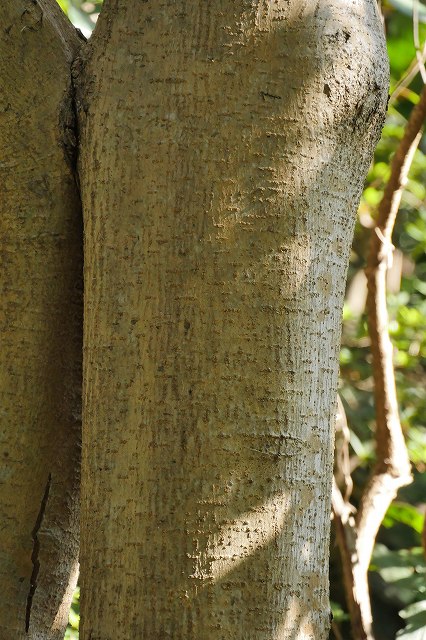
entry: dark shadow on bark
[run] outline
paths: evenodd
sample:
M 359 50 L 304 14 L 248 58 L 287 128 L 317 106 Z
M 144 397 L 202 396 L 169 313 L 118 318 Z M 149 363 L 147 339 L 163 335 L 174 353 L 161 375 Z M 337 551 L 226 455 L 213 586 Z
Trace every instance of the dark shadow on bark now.
M 303 630 L 318 638 L 319 618 L 328 615 L 327 570 L 329 515 L 329 496 L 323 487 L 326 474 L 331 492 L 333 438 L 341 307 L 356 204 L 361 190 L 359 163 L 366 172 L 371 153 L 368 124 L 383 105 L 383 90 L 364 86 L 360 94 L 339 90 L 332 63 L 338 55 L 352 62 L 356 36 L 338 28 L 317 35 L 317 52 L 306 50 L 319 16 L 306 15 L 260 35 L 227 57 L 228 32 L 222 27 L 205 38 L 202 51 L 194 43 L 194 65 L 164 79 L 161 64 L 147 57 L 123 89 L 116 69 L 112 87 L 101 87 L 82 117 L 97 167 L 97 185 L 85 195 L 88 217 L 96 203 L 96 188 L 111 179 L 113 167 L 102 165 L 102 150 L 111 122 L 102 120 L 102 130 L 90 128 L 91 116 L 106 99 L 105 115 L 119 111 L 117 160 L 122 162 L 123 149 L 135 152 L 156 143 L 160 152 L 128 167 L 129 178 L 147 176 L 129 209 L 96 210 L 98 235 L 87 239 L 93 250 L 107 224 L 113 233 L 113 247 L 99 249 L 111 268 L 102 286 L 116 295 L 126 286 L 130 294 L 125 313 L 93 317 L 87 363 L 96 379 L 88 391 L 108 406 L 107 424 L 87 425 L 87 471 L 108 484 L 101 504 L 86 487 L 83 583 L 84 637 L 106 640 L 90 623 L 91 606 L 117 607 L 117 624 L 139 637 L 146 626 L 160 638 L 221 640 L 226 619 L 233 624 L 228 640 L 297 639 Z M 194 15 L 176 11 L 179 29 L 189 41 L 197 32 Z M 135 112 L 127 111 L 126 98 L 132 91 L 141 96 L 138 110 L 147 116 L 135 124 Z M 141 437 L 129 444 L 125 427 L 137 414 Z M 291 566 L 300 577 L 300 586 L 291 594 L 284 568 Z M 107 452 L 96 450 L 96 431 L 111 434 Z M 132 601 L 142 593 L 140 608 L 129 620 L 124 603 Z M 99 346 L 92 335 L 98 320 L 109 329 Z M 131 259 L 133 281 L 125 283 L 119 266 Z M 220 107 L 209 96 L 209 85 L 222 87 Z M 325 118 L 314 130 L 306 112 L 314 117 L 319 109 Z M 100 605 L 94 586 L 115 596 Z M 312 602 L 304 602 L 301 595 L 304 584 L 309 584 Z M 295 185 L 293 195 L 280 190 L 280 181 Z M 238 545 L 241 553 L 229 559 L 226 548 Z M 324 15 L 326 25 L 339 25 L 336 16 Z M 128 539 L 121 534 L 123 522 L 130 523 Z M 110 388 L 111 370 L 117 375 L 115 388 Z M 240 621 L 248 615 L 252 634 Z M 368 151 L 356 158 L 362 140 Z M 342 144 L 350 131 L 353 146 Z M 203 296 L 193 292 L 202 281 Z M 148 19 L 143 34 L 150 41 Z M 318 63 L 325 49 L 324 68 Z

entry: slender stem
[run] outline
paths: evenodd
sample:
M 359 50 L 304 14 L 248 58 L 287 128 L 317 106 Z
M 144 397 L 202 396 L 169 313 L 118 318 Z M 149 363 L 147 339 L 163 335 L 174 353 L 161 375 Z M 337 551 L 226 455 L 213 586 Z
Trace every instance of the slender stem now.
M 372 620 L 367 575 L 376 536 L 381 523 L 390 504 L 400 487 L 410 483 L 412 479 L 409 459 L 399 419 L 393 362 L 393 349 L 388 330 L 388 317 L 386 301 L 386 273 L 392 257 L 392 234 L 403 191 L 415 151 L 420 141 L 422 128 L 426 115 L 426 89 L 424 88 L 418 104 L 413 108 L 402 139 L 392 161 L 390 178 L 379 206 L 376 226 L 372 235 L 366 272 L 368 283 L 367 308 L 373 360 L 373 371 L 375 384 L 376 426 L 376 464 L 371 477 L 364 491 L 358 513 L 355 520 L 337 485 L 333 484 L 332 504 L 337 540 L 341 554 L 347 603 L 351 619 L 353 637 L 357 640 L 372 640 Z
M 356 583 L 356 573 L 353 568 L 357 565 L 356 538 L 356 531 L 353 513 L 354 509 L 344 500 L 340 490 L 333 479 L 332 502 L 332 508 L 337 542 L 340 552 L 342 563 L 343 579 L 353 638 L 357 640 L 373 640 L 370 629 L 371 622 L 366 623 L 365 618 L 371 621 L 371 610 L 369 615 L 365 616 L 365 611 L 369 612 L 370 604 L 368 593 L 366 599 L 364 593 L 364 602 L 360 598 L 362 594 Z
M 343 640 L 343 638 L 341 634 L 337 624 L 333 621 L 332 622 L 331 627 L 333 634 L 336 639 L 337 640 Z
M 377 223 L 371 238 L 370 250 L 366 272 L 368 284 L 367 306 L 373 361 L 373 372 L 375 385 L 376 425 L 376 444 L 377 462 L 371 478 L 364 492 L 357 518 L 358 536 L 358 544 L 363 550 L 363 564 L 368 568 L 375 537 L 383 517 L 398 489 L 411 481 L 410 464 L 400 423 L 393 365 L 393 347 L 389 337 L 388 326 L 389 322 L 386 303 L 386 273 L 391 260 L 393 248 L 391 240 L 396 217 L 410 166 L 421 136 L 421 130 L 426 114 L 426 89 L 423 90 L 419 103 L 414 107 L 407 123 L 403 137 L 392 161 L 391 175 L 378 210 Z
M 389 322 L 386 301 L 386 273 L 392 258 L 392 234 L 408 172 L 421 137 L 421 131 L 426 115 L 426 90 L 424 88 L 419 102 L 413 109 L 405 129 L 404 135 L 392 161 L 390 178 L 379 206 L 376 226 L 372 234 L 366 273 L 368 284 L 367 306 L 370 338 L 372 347 L 375 403 L 376 409 L 376 465 L 363 494 L 356 520 L 357 535 L 356 539 L 357 561 L 353 569 L 357 577 L 355 583 L 360 592 L 359 597 L 362 602 L 366 599 L 361 595 L 368 592 L 367 574 L 377 532 L 388 508 L 400 487 L 410 483 L 412 479 L 409 459 L 399 418 L 393 363 L 393 349 L 388 330 Z M 371 612 L 366 610 L 365 615 L 371 617 Z

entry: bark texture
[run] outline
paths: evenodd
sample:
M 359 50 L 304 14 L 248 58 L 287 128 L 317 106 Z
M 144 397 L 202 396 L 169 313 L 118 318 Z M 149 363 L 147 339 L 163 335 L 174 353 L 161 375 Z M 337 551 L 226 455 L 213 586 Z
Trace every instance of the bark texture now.
M 73 136 L 70 64 L 80 40 L 53 0 L 3 0 L 0 9 L 0 332 L 1 338 L 0 361 L 0 637 L 4 640 L 62 640 L 77 574 L 78 550 L 78 487 L 81 420 L 82 264 L 82 242 L 80 202 L 72 171 Z
M 385 113 L 388 74 L 383 37 L 375 0 L 194 1 L 162 0 L 158 3 L 109 0 L 80 62 L 74 66 L 81 134 L 80 174 L 85 225 L 85 310 L 82 532 L 82 640 L 167 640 L 317 640 L 327 638 L 329 624 L 327 567 L 333 443 L 341 310 L 356 205 Z

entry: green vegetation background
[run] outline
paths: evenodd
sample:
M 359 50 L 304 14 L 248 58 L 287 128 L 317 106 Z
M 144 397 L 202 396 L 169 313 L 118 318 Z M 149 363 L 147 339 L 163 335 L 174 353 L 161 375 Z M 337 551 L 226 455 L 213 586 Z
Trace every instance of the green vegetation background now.
M 398 217 L 394 235 L 394 263 L 389 276 L 388 306 L 390 317 L 390 332 L 395 348 L 395 366 L 401 419 L 414 471 L 414 483 L 400 491 L 397 501 L 390 507 L 379 533 L 370 572 L 370 585 L 377 640 L 426 640 L 426 566 L 421 545 L 421 535 L 426 507 L 426 323 L 426 139 L 425 135 L 415 156 Z M 341 357 L 341 380 L 340 391 L 351 432 L 350 447 L 352 474 L 354 483 L 353 502 L 356 506 L 374 461 L 374 430 L 375 420 L 371 360 L 365 310 L 366 284 L 364 273 L 370 235 L 376 209 L 390 172 L 389 162 L 403 134 L 407 116 L 419 97 L 423 82 L 418 72 L 411 81 L 400 84 L 416 57 L 413 33 L 413 4 L 417 0 L 389 0 L 382 3 L 391 68 L 391 93 L 398 87 L 398 97 L 390 100 L 388 117 L 367 181 L 360 206 L 350 263 L 347 296 L 345 304 Z M 334 619 L 343 640 L 351 638 L 343 593 L 339 554 L 332 538 L 331 559 L 331 594 Z M 56 0 L 74 24 L 88 37 L 93 29 L 103 0 Z M 77 640 L 79 620 L 79 590 L 75 594 L 66 636 L 68 640 Z M 422 47 L 426 39 L 426 5 L 418 2 L 419 36 Z

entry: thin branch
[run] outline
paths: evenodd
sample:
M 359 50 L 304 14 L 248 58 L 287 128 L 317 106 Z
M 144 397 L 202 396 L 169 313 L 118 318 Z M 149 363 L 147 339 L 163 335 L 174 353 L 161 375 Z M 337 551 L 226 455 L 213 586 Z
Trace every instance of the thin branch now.
M 338 627 L 338 626 L 335 621 L 332 621 L 331 625 L 331 629 L 336 640 L 343 640 L 343 638 Z
M 420 66 L 418 57 L 417 53 L 416 56 L 411 63 L 407 69 L 403 77 L 399 80 L 391 94 L 389 102 L 389 106 L 399 98 L 399 97 L 410 84 L 415 77 L 419 71 Z M 421 52 L 421 59 L 424 64 L 426 57 L 426 41 Z
M 416 56 L 419 66 L 420 73 L 424 84 L 426 82 L 426 69 L 425 69 L 423 53 L 420 47 L 419 28 L 419 13 L 418 0 L 414 0 L 413 5 L 413 35 L 416 52 Z
M 339 488 L 333 478 L 332 499 L 332 507 L 336 538 L 342 561 L 343 581 L 353 637 L 356 640 L 373 640 L 370 630 L 371 623 L 366 623 L 364 618 L 371 620 L 370 602 L 368 592 L 364 596 L 364 601 L 360 600 L 362 590 L 356 585 L 357 575 L 355 568 L 357 564 L 357 556 L 356 543 L 357 537 L 353 512 L 354 508 L 344 500 Z M 364 614 L 369 611 L 369 616 Z
M 400 423 L 393 365 L 393 349 L 388 330 L 388 316 L 386 302 L 386 272 L 392 261 L 392 234 L 403 191 L 415 151 L 420 141 L 422 128 L 426 115 L 426 89 L 423 90 L 419 103 L 413 108 L 402 139 L 392 161 L 390 178 L 379 206 L 376 226 L 371 238 L 370 250 L 366 272 L 368 283 L 367 308 L 373 360 L 373 371 L 375 383 L 376 427 L 376 464 L 371 478 L 363 494 L 356 520 L 356 540 L 357 562 L 354 568 L 358 578 L 354 581 L 362 591 L 357 597 L 361 602 L 364 598 L 363 594 L 368 593 L 367 573 L 377 533 L 386 512 L 400 487 L 410 483 L 412 479 L 409 459 Z
M 350 440 L 350 430 L 348 426 L 344 406 L 338 393 L 337 396 L 337 410 L 335 436 L 335 451 L 334 478 L 337 485 L 342 493 L 345 503 L 349 503 L 353 487 L 353 483 L 351 475 L 351 464 L 349 448 Z
M 412 479 L 409 459 L 399 419 L 393 364 L 393 348 L 389 337 L 386 298 L 386 272 L 391 263 L 393 250 L 392 233 L 401 198 L 413 157 L 421 138 L 421 131 L 426 115 L 426 86 L 417 105 L 413 108 L 402 139 L 392 161 L 391 176 L 378 209 L 376 226 L 372 234 L 367 269 L 368 291 L 367 304 L 375 386 L 376 422 L 376 445 L 377 461 L 371 478 L 364 491 L 358 513 L 354 519 L 352 506 L 345 501 L 334 479 L 333 482 L 332 504 L 337 542 L 341 553 L 344 583 L 353 636 L 357 640 L 373 640 L 372 629 L 372 619 L 367 574 L 378 529 L 392 500 L 400 487 L 410 483 Z M 339 406 L 339 414 L 344 413 L 343 407 Z
M 347 607 L 349 611 L 353 640 L 374 640 L 372 633 L 372 615 L 367 582 L 360 569 L 357 545 L 357 531 L 354 514 L 356 510 L 349 501 L 342 493 L 334 476 L 332 492 L 332 508 L 337 542 L 341 556 L 343 576 Z M 342 402 L 338 395 L 338 410 L 336 424 L 336 431 L 348 429 L 346 416 Z

